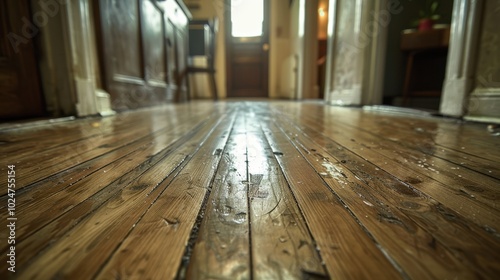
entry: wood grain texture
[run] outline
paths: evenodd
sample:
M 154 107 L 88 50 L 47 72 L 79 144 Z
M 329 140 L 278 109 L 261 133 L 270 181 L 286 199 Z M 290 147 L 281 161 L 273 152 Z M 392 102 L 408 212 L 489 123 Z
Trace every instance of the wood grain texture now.
M 469 257 L 453 249 L 457 244 L 450 244 L 450 240 L 456 239 L 452 233 L 460 231 L 460 227 L 443 220 L 430 198 L 422 195 L 403 184 L 395 180 L 388 173 L 378 172 L 376 180 L 366 180 L 361 172 L 355 168 L 357 164 L 365 164 L 367 168 L 376 167 L 346 151 L 339 152 L 339 149 L 325 149 L 316 143 L 299 129 L 288 122 L 280 120 L 278 124 L 287 134 L 290 141 L 302 155 L 319 173 L 330 187 L 341 199 L 357 218 L 369 231 L 411 278 L 452 278 L 466 275 L 471 278 L 480 276 L 479 272 L 469 272 L 462 261 Z M 421 216 L 419 220 L 434 219 L 440 219 L 442 224 L 447 224 L 455 230 L 448 233 L 446 238 L 437 238 L 424 227 L 419 226 L 418 221 L 411 220 L 411 216 Z M 402 210 L 398 205 L 398 201 L 386 195 L 384 181 L 397 185 L 403 195 L 408 193 L 408 197 L 398 195 L 406 200 L 402 204 L 412 205 Z M 488 249 L 485 251 L 477 251 L 480 261 L 471 260 L 486 270 L 495 265 L 495 261 L 488 257 L 500 254 Z M 482 238 L 475 234 L 471 234 L 469 238 L 475 239 L 484 244 L 494 245 L 494 241 L 489 238 Z M 419 255 L 418 259 L 414 259 L 413 255 Z M 336 145 L 331 141 L 328 145 Z M 276 120 L 280 117 L 272 116 Z M 427 208 L 425 214 L 421 212 Z M 391 237 L 398 236 L 398 240 Z M 471 246 L 471 250 L 478 249 Z M 389 230 L 394 232 L 388 235 Z
M 251 121 L 246 127 L 248 145 L 247 149 L 248 157 L 249 190 L 251 221 L 251 231 L 253 266 L 254 276 L 258 279 L 315 279 L 328 278 L 317 250 L 315 242 L 304 219 L 295 199 L 276 159 L 272 149 L 267 142 L 259 124 L 263 120 L 253 117 L 248 117 Z
M 105 174 L 110 170 L 117 172 L 124 171 L 112 166 L 106 166 L 102 173 L 86 178 L 95 178 L 105 185 L 102 189 L 98 190 L 87 188 L 87 190 L 96 192 L 89 196 L 90 193 L 63 190 L 59 193 L 47 198 L 40 197 L 31 203 L 34 207 L 28 207 L 27 222 L 29 228 L 22 227 L 18 230 L 21 234 L 17 241 L 23 241 L 19 247 L 19 252 L 38 252 L 46 248 L 52 239 L 61 237 L 74 226 L 84 219 L 87 215 L 100 207 L 111 198 L 133 182 L 137 176 L 141 176 L 154 165 L 167 160 L 169 164 L 163 167 L 169 172 L 168 168 L 175 169 L 185 161 L 187 156 L 204 136 L 209 131 L 213 129 L 213 124 L 217 123 L 217 118 L 213 118 L 202 126 L 185 135 L 186 137 L 179 139 L 174 143 L 165 143 L 151 142 L 147 145 L 128 155 L 119 162 L 124 162 L 128 165 L 135 166 L 135 161 L 143 162 L 131 170 L 126 171 L 124 175 L 113 181 L 114 176 Z M 95 182 L 84 180 L 69 188 L 83 188 L 87 185 L 99 185 Z M 21 264 L 28 260 L 29 254 L 21 254 L 17 261 Z M 158 151 L 158 143 L 164 149 Z M 18 213 L 23 216 L 24 211 Z M 58 213 L 53 216 L 49 213 Z M 37 219 L 31 221 L 32 217 Z M 146 153 L 151 151 L 155 153 Z
M 245 127 L 246 119 L 245 115 L 239 115 L 231 132 L 225 149 L 217 151 L 221 159 L 212 187 L 212 191 L 209 197 L 197 239 L 195 243 L 186 276 L 190 279 L 206 279 L 222 277 L 228 279 L 251 279 L 250 258 L 250 234 L 247 192 L 248 187 L 247 170 L 247 140 Z
M 116 149 L 134 142 L 153 132 L 171 129 L 189 119 L 199 120 L 200 115 L 205 115 L 209 112 L 202 111 L 198 113 L 194 112 L 195 116 L 184 115 L 180 118 L 173 118 L 168 122 L 161 122 L 155 125 L 155 119 L 161 119 L 161 115 L 152 120 L 143 119 L 135 122 L 133 116 L 123 119 L 119 116 L 111 118 L 116 118 L 117 124 L 115 125 L 111 122 L 101 128 L 99 121 L 88 123 L 89 125 L 82 125 L 76 129 L 78 131 L 74 141 L 66 142 L 65 138 L 61 139 L 61 142 L 51 141 L 60 143 L 53 148 L 37 152 L 36 150 L 31 152 L 28 148 L 24 153 L 14 150 L 10 155 L 3 160 L 19 165 L 19 175 L 16 179 L 23 183 L 18 186 L 26 187 L 32 183 L 46 178 L 47 174 L 53 174 L 78 165 L 106 153 L 112 152 Z M 49 127 L 50 139 L 58 138 L 60 134 L 64 135 L 64 132 L 60 133 L 51 131 Z M 1 182 L 0 194 L 6 193 L 6 182 Z M 6 166 L 1 166 L 2 171 L 6 170 Z M 61 153 L 68 156 L 60 157 Z M 40 164 L 43 163 L 43 169 Z M 36 139 L 31 140 L 36 142 Z
M 16 190 L 16 276 L 4 269 L 0 271 L 0 278 L 41 279 L 332 279 L 338 278 L 371 279 L 493 279 L 500 274 L 500 221 L 498 162 L 500 155 L 498 137 L 488 132 L 483 125 L 438 118 L 392 115 L 356 109 L 327 106 L 319 102 L 247 101 L 194 102 L 118 114 L 109 118 L 92 118 L 36 127 L 7 129 L 0 132 L 1 172 L 19 155 L 19 160 L 14 162 L 19 186 Z M 7 220 L 8 200 L 6 181 L 1 181 L 0 219 Z M 0 230 L 0 239 L 6 240 L 9 232 Z M 6 241 L 0 245 L 2 253 L 9 249 Z M 0 262 L 7 263 L 7 254 L 1 253 Z
M 200 149 L 180 172 L 168 188 L 164 191 L 136 225 L 97 277 L 101 279 L 137 277 L 143 279 L 173 279 L 176 275 L 179 266 L 192 229 L 194 225 L 220 159 L 221 155 L 218 151 L 222 150 L 226 144 L 234 120 L 234 116 L 229 116 L 221 122 L 201 145 Z M 131 252 L 137 248 L 145 248 L 131 257 L 127 253 Z
M 303 213 L 330 275 L 335 278 L 346 278 L 367 279 L 375 277 L 383 277 L 396 279 L 401 277 L 399 272 L 391 265 L 391 260 L 387 258 L 377 245 L 345 208 L 344 204 L 327 186 L 319 175 L 311 166 L 303 164 L 303 158 L 282 132 L 274 124 L 264 125 L 266 138 L 272 148 L 294 194 Z M 366 257 L 372 261 L 366 263 L 355 261 Z M 348 232 L 350 234 L 342 234 Z
M 168 133 L 153 133 L 151 136 L 156 138 L 143 139 L 146 141 L 139 141 L 138 146 L 127 146 L 117 151 L 126 155 L 126 156 L 110 163 L 95 171 L 93 176 L 75 177 L 81 173 L 73 174 L 69 174 L 70 178 L 67 182 L 62 178 L 58 178 L 56 183 L 49 181 L 39 185 L 34 191 L 25 193 L 26 195 L 18 196 L 18 203 L 24 203 L 31 202 L 29 205 L 18 210 L 18 214 L 22 215 L 26 214 L 25 224 L 17 229 L 18 234 L 25 237 L 25 232 L 32 232 L 37 230 L 45 225 L 53 219 L 71 209 L 91 196 L 100 192 L 110 185 L 116 185 L 117 188 L 121 187 L 134 177 L 148 169 L 153 164 L 166 155 L 173 152 L 182 142 L 168 149 L 164 149 L 179 140 L 178 134 L 185 134 L 196 128 L 197 123 L 186 122 Z M 1 216 L 6 218 L 8 213 L 4 211 Z M 97 162 L 105 162 L 105 159 L 99 158 Z M 47 213 L 57 213 L 57 215 L 47 215 Z M 85 170 L 86 165 L 87 164 L 83 164 Z M 111 154 L 112 159 L 115 155 Z M 133 152 L 129 152 L 131 148 Z
M 381 169 L 387 170 L 395 176 L 415 187 L 419 190 L 431 196 L 439 202 L 448 207 L 460 215 L 465 215 L 481 227 L 498 231 L 499 217 L 497 202 L 500 196 L 500 191 L 496 188 L 498 180 L 471 170 L 464 170 L 468 177 L 462 175 L 463 169 L 453 175 L 448 170 L 459 167 L 449 162 L 442 162 L 435 158 L 428 158 L 424 155 L 400 145 L 386 144 L 387 140 L 373 137 L 359 129 L 350 129 L 340 126 L 329 126 L 327 122 L 318 126 L 318 122 L 310 121 L 307 117 L 299 120 L 300 116 L 293 116 L 294 120 L 299 122 L 308 132 L 321 131 L 328 137 L 336 141 L 343 147 L 355 152 Z M 432 163 L 439 162 L 442 166 Z M 362 123 L 362 128 L 366 124 Z M 466 210 L 463 205 L 467 205 Z
M 46 253 L 51 258 L 40 258 L 33 260 L 22 277 L 50 278 L 56 276 L 73 278 L 77 277 L 91 278 L 109 256 L 141 218 L 151 205 L 168 185 L 170 181 L 166 179 L 185 161 L 187 156 L 195 152 L 204 141 L 207 132 L 212 131 L 214 127 L 210 126 L 196 133 L 178 149 L 166 149 L 150 159 L 145 161 L 143 165 L 128 174 L 130 177 L 120 180 L 103 190 L 104 194 L 100 193 L 86 200 L 82 206 L 90 207 L 91 215 L 83 219 L 73 228 L 64 228 L 69 230 L 57 242 L 48 248 Z M 46 227 L 60 233 L 60 224 L 66 224 L 77 216 L 83 209 L 79 207 L 69 215 L 55 221 L 52 226 Z M 71 260 L 72 265 L 65 266 L 64 270 L 57 270 L 57 261 L 66 260 Z M 35 246 L 41 236 L 35 236 Z M 98 253 L 103 247 L 106 254 Z

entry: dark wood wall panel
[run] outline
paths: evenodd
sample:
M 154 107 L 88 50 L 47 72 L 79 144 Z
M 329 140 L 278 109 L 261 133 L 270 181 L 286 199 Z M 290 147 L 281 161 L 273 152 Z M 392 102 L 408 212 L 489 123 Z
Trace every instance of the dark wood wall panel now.
M 175 24 L 172 22 L 170 18 L 166 18 L 166 36 L 167 52 L 167 56 L 170 57 L 175 57 L 176 52 L 175 47 L 175 36 L 174 32 L 175 28 Z M 171 59 L 166 62 L 168 63 L 167 68 L 168 69 L 167 80 L 172 83 L 176 82 L 175 81 L 175 73 L 177 73 L 176 64 L 176 63 L 175 59 Z
M 99 47 L 102 71 L 104 76 L 105 88 L 111 94 L 113 110 L 123 110 L 161 104 L 173 99 L 173 93 L 176 88 L 174 81 L 186 60 L 186 33 L 176 30 L 184 30 L 187 23 L 187 16 L 183 10 L 176 9 L 177 1 L 158 2 L 154 0 L 100 0 L 96 11 L 98 20 L 99 32 Z M 179 18 L 170 19 L 171 9 L 178 10 L 178 16 L 185 17 L 185 24 L 180 24 Z M 184 42 L 179 46 L 176 42 Z M 177 32 L 181 38 L 176 38 Z
M 104 1 L 106 6 L 104 10 L 109 21 L 109 27 L 108 34 L 110 37 L 109 46 L 112 51 L 112 65 L 115 75 L 125 76 L 142 79 L 141 44 L 139 29 L 140 27 L 140 11 L 136 0 L 121 0 L 119 1 Z
M 142 1 L 142 13 L 148 17 L 143 17 L 143 36 L 144 46 L 146 78 L 148 82 L 162 85 L 166 85 L 166 63 L 164 29 L 165 29 L 162 11 L 157 8 L 151 1 Z

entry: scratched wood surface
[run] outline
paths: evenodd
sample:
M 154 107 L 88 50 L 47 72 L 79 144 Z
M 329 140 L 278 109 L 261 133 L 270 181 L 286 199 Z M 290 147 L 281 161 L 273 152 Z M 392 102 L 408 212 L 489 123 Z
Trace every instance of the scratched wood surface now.
M 125 113 L 105 118 L 91 118 L 10 129 L 4 125 L 0 131 L 1 170 L 0 221 L 8 219 L 7 165 L 16 164 L 16 274 L 7 271 L 8 233 L 4 226 L 0 232 L 1 279 L 369 279 L 492 279 L 500 274 L 500 136 L 488 132 L 485 124 L 469 123 L 451 119 L 398 115 L 352 108 L 331 107 L 320 102 L 240 101 L 211 103 L 202 101 L 165 106 Z

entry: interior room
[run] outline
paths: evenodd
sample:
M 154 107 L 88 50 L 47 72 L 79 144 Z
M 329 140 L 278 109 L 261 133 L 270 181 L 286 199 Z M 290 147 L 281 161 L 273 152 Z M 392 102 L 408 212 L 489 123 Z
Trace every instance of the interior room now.
M 439 112 L 439 105 L 445 74 L 450 25 L 452 16 L 453 0 L 446 1 L 402 1 L 400 12 L 392 15 L 388 28 L 384 77 L 383 104 L 397 106 L 431 110 L 435 112 Z M 417 32 L 426 26 L 419 25 L 419 20 L 426 15 L 430 15 L 436 18 L 432 29 L 426 32 Z M 432 3 L 437 3 L 436 8 L 432 9 Z M 416 36 L 431 36 L 428 38 L 420 38 Z M 413 63 L 409 66 L 410 56 Z
M 499 0 L 33 0 L 0 0 L 0 220 L 4 220 L 0 234 L 0 279 L 493 279 L 500 274 L 500 52 Z

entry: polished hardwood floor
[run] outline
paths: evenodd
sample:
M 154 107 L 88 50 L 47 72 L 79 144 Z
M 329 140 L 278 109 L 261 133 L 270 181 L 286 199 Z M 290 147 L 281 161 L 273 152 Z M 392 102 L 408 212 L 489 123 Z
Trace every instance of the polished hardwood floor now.
M 372 279 L 493 279 L 500 274 L 500 135 L 487 130 L 486 125 L 442 118 L 398 115 L 352 108 L 331 107 L 318 102 L 263 101 L 207 102 L 200 101 L 141 110 L 103 118 L 87 118 L 58 123 L 0 129 L 1 168 L 0 217 L 4 224 L 1 231 L 0 279 L 9 279 Z M 15 171 L 15 193 L 8 190 L 7 180 L 10 169 Z M 9 252 L 15 251 L 15 274 L 8 271 Z M 15 230 L 8 229 L 10 218 L 15 218 Z M 12 231 L 15 235 L 15 245 L 7 244 Z

